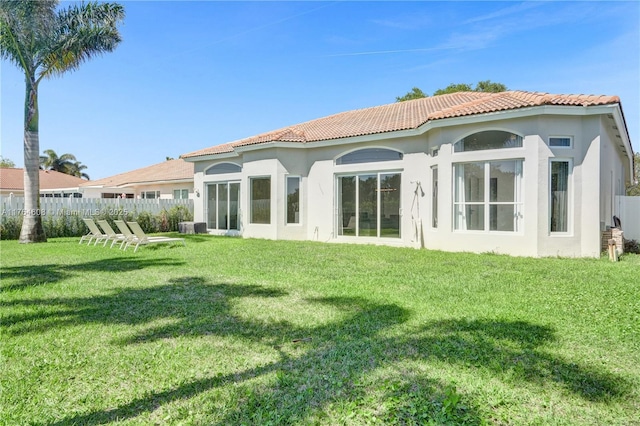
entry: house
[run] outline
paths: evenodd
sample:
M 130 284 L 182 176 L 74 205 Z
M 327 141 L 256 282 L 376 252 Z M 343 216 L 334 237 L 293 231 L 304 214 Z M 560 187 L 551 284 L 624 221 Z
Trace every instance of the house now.
M 85 198 L 113 198 L 166 199 L 184 199 L 193 198 L 194 165 L 181 159 L 175 159 L 105 178 L 87 182 L 80 186 Z
M 633 153 L 619 97 L 613 96 L 563 95 L 518 91 L 497 93 L 461 92 L 340 113 L 182 155 L 183 159 L 195 165 L 194 187 L 198 196 L 194 199 L 195 220 L 206 222 L 209 233 L 259 238 L 383 244 L 455 251 L 492 252 L 526 256 L 600 256 L 602 233 L 614 224 L 615 196 L 624 194 L 625 184 L 633 180 Z
M 80 186 L 88 182 L 88 181 L 78 177 L 51 170 L 39 170 L 40 197 L 81 197 Z M 0 196 L 24 196 L 24 169 L 20 168 L 0 168 Z

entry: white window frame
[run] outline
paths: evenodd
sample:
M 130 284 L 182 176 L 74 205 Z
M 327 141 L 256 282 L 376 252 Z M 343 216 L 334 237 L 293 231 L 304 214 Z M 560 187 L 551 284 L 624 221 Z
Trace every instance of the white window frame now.
M 141 191 L 141 198 L 144 199 L 160 199 L 160 191 Z M 150 193 L 152 193 L 155 195 L 154 198 L 151 198 L 146 195 Z
M 491 159 L 472 161 L 457 162 L 452 164 L 452 177 L 453 181 L 452 186 L 452 231 L 458 233 L 471 233 L 515 235 L 520 235 L 524 233 L 524 193 L 525 183 L 524 179 L 525 161 L 523 158 L 504 158 L 502 159 Z M 490 195 L 491 193 L 491 168 L 489 164 L 499 162 L 508 162 L 511 161 L 519 163 L 520 181 L 516 183 L 516 190 L 519 194 L 519 199 L 514 199 L 514 201 L 504 202 L 491 201 Z M 480 162 L 483 166 L 483 201 L 456 201 L 456 193 L 459 183 L 458 181 L 459 177 L 456 171 L 456 166 L 468 164 L 479 164 Z M 491 205 L 513 205 L 517 216 L 514 220 L 514 231 L 502 230 L 491 230 Z M 466 205 L 475 205 L 482 206 L 484 215 L 483 224 L 483 229 L 461 229 L 457 228 L 457 223 L 458 219 L 457 214 L 459 205 L 464 211 Z
M 399 197 L 399 237 L 381 237 L 381 227 L 380 214 L 381 202 L 380 179 L 381 175 L 387 175 L 396 174 L 400 175 L 400 193 L 402 193 L 403 169 L 392 169 L 386 170 L 382 170 L 364 171 L 356 171 L 339 173 L 334 176 L 335 194 L 335 235 L 340 238 L 353 239 L 360 241 L 364 239 L 374 239 L 378 241 L 395 241 L 402 240 L 403 236 L 402 218 L 403 214 L 402 196 Z M 363 175 L 376 175 L 377 181 L 377 203 L 376 236 L 361 236 L 357 235 L 360 225 L 360 214 L 355 214 L 355 223 L 356 235 L 341 235 L 339 231 L 340 227 L 340 204 L 339 200 L 340 194 L 339 182 L 340 178 L 353 176 L 357 179 Z M 359 185 L 356 185 L 356 207 L 359 203 Z M 357 206 L 355 210 L 359 210 Z
M 204 204 L 205 208 L 204 210 L 207 229 L 210 229 L 214 231 L 224 231 L 229 232 L 240 231 L 241 227 L 241 197 L 242 189 L 240 180 L 225 180 L 223 181 L 205 182 L 204 185 L 206 189 Z M 220 228 L 218 221 L 218 193 L 216 193 L 216 206 L 215 210 L 216 218 L 216 228 L 209 228 L 209 191 L 211 186 L 216 186 L 216 191 L 218 191 L 217 186 L 227 184 L 227 217 L 231 217 L 230 213 L 231 205 L 230 199 L 231 193 L 230 188 L 231 184 L 238 184 L 240 192 L 237 203 L 237 229 L 231 227 L 230 219 L 227 224 L 227 228 Z
M 173 192 L 173 198 L 176 199 L 188 199 L 189 197 L 189 190 L 187 189 L 174 189 Z M 186 192 L 186 197 L 183 197 L 184 193 L 185 190 Z M 180 196 L 176 197 L 176 193 L 180 194 L 178 195 Z
M 560 237 L 567 236 L 573 236 L 573 174 L 573 159 L 571 158 L 554 157 L 549 159 L 548 182 L 548 220 L 547 229 L 550 236 L 556 236 Z M 552 176 L 552 162 L 564 162 L 568 163 L 567 192 L 567 231 L 551 231 L 552 209 L 552 196 L 551 192 Z
M 573 136 L 565 135 L 552 135 L 548 137 L 548 141 L 547 142 L 549 147 L 555 149 L 572 149 L 574 144 L 574 140 Z M 554 139 L 569 139 L 569 144 L 568 146 L 560 145 L 552 145 L 551 140 Z
M 284 209 L 285 213 L 284 218 L 285 226 L 301 226 L 302 224 L 302 177 L 298 175 L 285 175 L 285 186 Z M 298 179 L 298 185 L 298 222 L 288 222 L 289 207 L 288 203 L 289 187 L 289 179 Z
M 258 176 L 252 176 L 248 177 L 248 190 L 249 212 L 249 224 L 254 225 L 271 225 L 273 221 L 273 211 L 272 204 L 274 195 L 273 186 L 273 177 L 270 175 L 260 175 Z M 269 221 L 265 223 L 261 222 L 253 222 L 253 181 L 260 179 L 269 179 Z
M 439 170 L 437 165 L 431 167 L 431 229 L 438 229 L 438 217 L 439 191 L 440 178 L 439 174 Z

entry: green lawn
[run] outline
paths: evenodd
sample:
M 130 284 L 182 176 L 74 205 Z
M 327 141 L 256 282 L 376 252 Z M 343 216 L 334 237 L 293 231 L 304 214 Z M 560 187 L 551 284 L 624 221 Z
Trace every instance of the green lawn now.
M 78 245 L 78 239 L 55 239 L 39 245 L 21 245 L 14 241 L 1 241 L 1 363 L 0 425 L 27 425 L 167 424 L 172 425 L 285 424 L 582 424 L 625 425 L 640 423 L 640 255 L 626 255 L 616 264 L 604 259 L 533 259 L 491 255 L 458 254 L 389 247 L 219 238 L 187 235 L 186 246 L 158 245 L 141 248 L 138 252 Z

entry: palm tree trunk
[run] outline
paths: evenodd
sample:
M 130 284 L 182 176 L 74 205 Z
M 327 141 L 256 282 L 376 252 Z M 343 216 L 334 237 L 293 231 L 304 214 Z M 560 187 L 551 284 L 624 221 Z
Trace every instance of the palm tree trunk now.
M 38 124 L 39 120 L 38 109 L 38 84 L 33 76 L 26 76 L 25 110 L 24 149 L 24 198 L 25 200 L 23 222 L 19 239 L 19 243 L 46 242 L 46 237 L 42 225 L 39 194 L 39 133 Z

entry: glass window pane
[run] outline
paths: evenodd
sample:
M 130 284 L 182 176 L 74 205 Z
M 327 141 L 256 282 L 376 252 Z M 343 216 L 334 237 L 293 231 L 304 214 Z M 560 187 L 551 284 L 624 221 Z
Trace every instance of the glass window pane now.
M 461 152 L 481 150 L 523 147 L 523 142 L 522 137 L 508 132 L 500 131 L 485 131 L 473 134 L 456 142 L 454 145 L 454 152 Z
M 567 137 L 553 137 L 549 139 L 549 145 L 555 147 L 570 147 L 571 145 L 571 138 Z
M 358 181 L 358 200 L 359 212 L 358 235 L 361 236 L 377 236 L 377 186 L 378 182 L 377 175 L 360 175 Z
M 222 174 L 231 173 L 237 173 L 242 171 L 241 167 L 235 164 L 229 163 L 221 163 L 216 165 L 215 165 L 210 168 L 206 170 L 205 174 L 208 175 Z
M 550 228 L 551 232 L 568 232 L 568 189 L 569 163 L 565 161 L 553 161 L 551 164 L 551 207 Z
M 516 193 L 515 193 L 516 161 L 502 161 L 498 162 L 490 162 L 490 202 L 511 202 L 515 201 Z
M 228 210 L 227 212 L 228 204 L 228 183 L 222 183 L 218 185 L 218 204 L 217 208 L 218 220 L 218 229 L 227 230 L 228 228 Z
M 465 213 L 464 220 L 466 224 L 466 230 L 484 230 L 484 205 L 466 205 L 464 211 Z
M 216 213 L 217 199 L 217 184 L 211 184 L 207 186 L 207 227 L 210 229 L 217 229 Z
M 240 185 L 239 183 L 229 183 L 229 229 L 234 230 L 239 230 L 238 211 L 238 205 L 239 201 Z
M 339 212 L 338 235 L 356 235 L 356 180 L 355 176 L 338 177 L 338 198 Z
M 300 186 L 300 177 L 287 177 L 287 224 L 295 224 L 299 223 L 299 216 Z
M 467 163 L 465 164 L 459 164 L 455 165 L 456 180 L 455 195 L 456 202 L 484 202 L 484 163 Z
M 271 204 L 270 191 L 271 185 L 270 178 L 253 178 L 251 181 L 251 223 L 262 224 L 270 224 L 270 208 Z
M 512 204 L 507 204 L 505 205 L 490 205 L 490 230 L 501 231 L 516 231 L 515 225 L 516 221 L 516 206 Z
M 362 163 L 401 160 L 403 159 L 403 154 L 397 151 L 381 148 L 369 148 L 367 149 L 363 149 L 346 154 L 335 161 L 337 165 Z
M 438 225 L 438 168 L 434 167 L 432 170 L 432 227 L 436 228 Z
M 384 174 L 380 175 L 380 237 L 400 238 L 400 200 L 401 174 L 395 174 Z

